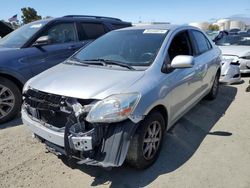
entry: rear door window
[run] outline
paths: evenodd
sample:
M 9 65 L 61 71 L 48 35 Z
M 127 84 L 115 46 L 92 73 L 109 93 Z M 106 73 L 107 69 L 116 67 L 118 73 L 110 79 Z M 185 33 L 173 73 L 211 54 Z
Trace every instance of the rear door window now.
M 106 33 L 106 31 L 104 25 L 100 23 L 90 23 L 82 22 L 84 23 L 80 23 L 81 28 L 84 33 L 84 34 L 81 38 L 81 40 L 86 40 L 95 39 L 101 36 Z
M 212 48 L 211 44 L 208 40 L 203 33 L 202 33 L 199 31 L 193 30 L 191 31 L 194 38 L 195 42 L 197 46 L 197 55 L 199 55 L 210 50 Z

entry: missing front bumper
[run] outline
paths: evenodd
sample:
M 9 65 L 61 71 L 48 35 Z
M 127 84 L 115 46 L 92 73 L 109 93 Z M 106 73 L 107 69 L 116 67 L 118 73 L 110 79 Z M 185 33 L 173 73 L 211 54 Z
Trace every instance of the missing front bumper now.
M 74 151 L 72 157 L 78 160 L 78 164 L 96 165 L 94 166 L 110 167 L 121 166 L 125 160 L 131 139 L 138 125 L 129 120 L 121 122 L 107 125 L 101 125 L 103 130 L 103 134 L 96 134 L 103 137 L 99 138 L 94 138 L 95 133 L 94 133 L 80 137 L 69 137 L 70 148 Z M 67 155 L 67 152 L 65 150 L 65 144 L 64 133 L 60 132 L 54 131 L 33 120 L 28 115 L 23 109 L 22 114 L 23 123 L 29 126 L 32 132 L 40 138 L 47 145 L 47 149 L 51 152 L 57 155 Z M 101 142 L 97 144 L 95 140 L 101 140 Z

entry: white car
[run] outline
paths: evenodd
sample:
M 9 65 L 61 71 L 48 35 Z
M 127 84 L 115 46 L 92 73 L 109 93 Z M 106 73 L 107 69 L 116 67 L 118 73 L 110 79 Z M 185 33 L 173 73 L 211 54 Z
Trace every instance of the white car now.
M 227 61 L 232 61 L 230 62 L 234 65 L 238 65 L 241 73 L 250 73 L 250 34 L 241 35 L 239 34 L 237 35 L 227 35 L 222 38 L 216 42 L 216 43 L 222 51 L 223 57 Z

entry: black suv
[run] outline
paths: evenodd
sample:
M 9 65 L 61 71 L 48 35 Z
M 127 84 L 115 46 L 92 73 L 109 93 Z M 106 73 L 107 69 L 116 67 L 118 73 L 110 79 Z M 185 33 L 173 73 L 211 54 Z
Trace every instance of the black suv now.
M 21 104 L 21 91 L 24 84 L 28 79 L 57 64 L 62 62 L 80 48 L 104 34 L 112 30 L 131 26 L 131 23 L 122 21 L 120 19 L 107 17 L 76 15 L 70 15 L 62 17 L 36 21 L 25 25 L 14 31 L 0 40 L 0 123 L 7 121 L 14 117 L 19 111 Z

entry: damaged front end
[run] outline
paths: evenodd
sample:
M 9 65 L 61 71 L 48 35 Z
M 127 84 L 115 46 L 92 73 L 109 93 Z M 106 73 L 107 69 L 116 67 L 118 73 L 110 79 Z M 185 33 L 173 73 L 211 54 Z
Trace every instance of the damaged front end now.
M 221 73 L 220 82 L 221 83 L 228 84 L 241 83 L 241 75 L 238 60 L 233 57 L 233 58 L 230 56 L 227 57 L 226 55 L 226 57 L 222 63 Z
M 48 150 L 58 155 L 65 155 L 68 157 L 77 159 L 79 164 L 86 164 L 107 167 L 113 167 L 122 165 L 126 157 L 130 142 L 130 140 L 136 130 L 138 123 L 135 123 L 128 119 L 119 122 L 107 123 L 90 123 L 86 118 L 93 106 L 98 101 L 93 99 L 77 99 L 43 92 L 31 89 L 24 92 L 24 102 L 22 110 L 22 117 L 24 124 L 28 125 L 34 134 L 47 145 Z

